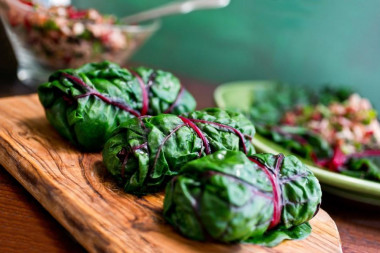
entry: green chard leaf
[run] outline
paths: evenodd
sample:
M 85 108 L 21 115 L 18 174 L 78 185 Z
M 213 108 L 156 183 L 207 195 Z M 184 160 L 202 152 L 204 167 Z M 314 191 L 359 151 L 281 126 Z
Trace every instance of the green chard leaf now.
M 110 62 L 106 62 L 86 64 L 77 69 L 70 69 L 58 71 L 51 75 L 48 82 L 39 86 L 38 91 L 39 98 L 45 109 L 47 118 L 61 135 L 85 150 L 94 151 L 100 150 L 113 131 L 122 123 L 131 118 L 144 115 L 156 115 L 162 113 L 169 113 L 178 114 L 195 110 L 196 103 L 194 98 L 183 88 L 177 78 L 168 72 L 141 67 L 128 70 Z
M 313 99 L 312 93 L 308 90 L 304 88 L 299 87 L 295 88 L 289 85 L 278 84 L 273 87 L 266 89 L 260 90 L 256 90 L 254 94 L 254 99 L 249 112 L 249 116 L 251 120 L 255 123 L 274 125 L 278 123 L 282 117 L 285 111 L 289 110 L 297 106 L 302 106 L 311 104 Z
M 226 111 L 216 108 L 211 108 L 184 114 L 180 116 L 165 114 L 149 117 L 134 118 L 120 125 L 111 138 L 106 142 L 103 152 L 103 160 L 109 172 L 115 177 L 117 182 L 128 192 L 140 195 L 161 190 L 169 179 L 178 174 L 178 170 L 187 162 L 219 150 L 240 150 L 250 155 L 255 153 L 251 140 L 255 133 L 255 129 L 251 122 L 240 113 Z
M 249 238 L 243 242 L 256 244 L 268 247 L 273 247 L 281 243 L 282 241 L 287 240 L 297 240 L 304 239 L 310 235 L 312 229 L 309 223 L 303 223 L 303 224 L 289 228 L 289 229 L 282 228 L 278 228 L 265 232 L 263 235 L 250 238 Z
M 362 178 L 376 181 L 380 181 L 380 156 L 378 155 L 376 156 L 368 156 L 359 158 L 355 158 L 355 157 L 349 159 L 343 167 L 340 172 L 347 175 L 359 178 Z
M 304 107 L 315 105 L 319 103 L 327 105 L 333 102 L 343 102 L 354 92 L 348 88 L 337 88 L 325 87 L 318 91 L 308 88 L 280 83 L 262 90 L 255 90 L 254 97 L 250 110 L 248 114 L 251 120 L 255 123 L 270 125 L 278 125 L 285 112 L 293 109 L 297 107 Z
M 272 247 L 287 239 L 301 239 L 307 237 L 310 233 L 311 229 L 307 222 L 318 212 L 321 201 L 321 189 L 318 181 L 311 171 L 294 156 L 289 156 L 266 154 L 258 154 L 246 156 L 243 152 L 222 150 L 199 159 L 189 162 L 181 168 L 178 175 L 167 184 L 164 205 L 164 217 L 171 224 L 183 235 L 192 239 L 203 241 L 209 239 L 227 243 L 234 242 L 254 243 Z
M 332 155 L 333 151 L 329 144 L 322 136 L 311 131 L 304 127 L 297 127 L 282 125 L 284 126 L 269 126 L 257 125 L 257 132 L 264 137 L 272 140 L 286 149 L 304 158 L 311 159 L 316 157 L 321 158 L 327 158 Z
M 354 93 L 352 89 L 345 87 L 338 88 L 334 88 L 327 86 L 326 86 L 319 92 L 318 101 L 320 103 L 327 105 L 333 102 L 342 102 L 349 98 L 350 95 Z

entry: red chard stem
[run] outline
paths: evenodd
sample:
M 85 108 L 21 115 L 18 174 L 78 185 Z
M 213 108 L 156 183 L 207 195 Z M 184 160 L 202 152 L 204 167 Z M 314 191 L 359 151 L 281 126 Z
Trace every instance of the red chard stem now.
M 77 99 L 85 97 L 92 95 L 97 97 L 107 104 L 112 105 L 133 115 L 137 117 L 140 116 L 140 113 L 134 110 L 122 102 L 110 99 L 88 85 L 79 78 L 66 73 L 62 73 L 63 77 L 67 78 L 70 81 L 75 85 L 77 85 L 82 88 L 85 92 L 86 93 L 73 97 Z
M 148 111 L 149 105 L 149 100 L 147 88 L 143 80 L 138 73 L 132 70 L 129 70 L 132 74 L 133 75 L 135 76 L 139 83 L 142 91 L 142 108 L 140 113 L 142 117 L 143 116 L 146 115 Z
M 204 134 L 193 122 L 186 118 L 181 116 L 178 116 L 184 123 L 193 129 L 202 140 L 203 143 L 205 147 L 205 152 L 206 154 L 210 154 L 211 152 L 210 146 L 208 141 Z
M 247 149 L 245 143 L 245 138 L 243 134 L 237 129 L 227 125 L 221 124 L 220 123 L 203 120 L 193 119 L 189 119 L 190 121 L 198 123 L 209 124 L 219 126 L 217 127 L 223 128 L 229 130 L 233 132 L 239 137 L 242 144 L 243 150 L 246 155 L 247 153 Z
M 273 191 L 273 215 L 270 224 L 268 228 L 269 229 L 273 228 L 279 224 L 281 220 L 282 204 L 282 191 L 279 182 L 278 177 L 280 169 L 281 166 L 284 158 L 284 154 L 280 154 L 276 156 L 276 163 L 275 168 L 273 172 L 264 164 L 260 161 L 254 157 L 249 157 L 250 160 L 263 170 L 270 181 Z

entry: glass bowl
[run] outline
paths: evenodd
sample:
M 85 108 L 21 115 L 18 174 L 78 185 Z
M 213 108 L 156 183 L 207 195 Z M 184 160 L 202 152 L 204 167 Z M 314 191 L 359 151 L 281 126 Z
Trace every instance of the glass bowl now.
M 24 0 L 0 0 L 0 13 L 2 21 L 16 55 L 18 63 L 18 78 L 24 83 L 30 85 L 36 85 L 46 81 L 48 76 L 55 70 L 69 68 L 76 68 L 86 63 L 107 60 L 123 65 L 131 56 L 160 26 L 157 20 L 144 24 L 130 25 L 120 24 L 111 16 L 99 15 L 100 9 L 85 12 L 69 7 L 55 7 L 48 12 L 46 8 L 33 6 Z M 88 20 L 80 16 L 84 15 L 93 18 L 94 22 Z M 88 8 L 96 8 L 96 5 Z

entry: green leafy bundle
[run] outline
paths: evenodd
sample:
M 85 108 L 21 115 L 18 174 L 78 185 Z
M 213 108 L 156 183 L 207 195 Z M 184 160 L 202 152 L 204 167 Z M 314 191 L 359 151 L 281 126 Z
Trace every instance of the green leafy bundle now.
M 103 152 L 103 160 L 109 172 L 115 177 L 117 182 L 128 192 L 140 195 L 161 190 L 170 178 L 178 173 L 178 171 L 185 163 L 219 150 L 240 150 L 251 156 L 255 151 L 251 141 L 256 129 L 246 117 L 239 113 L 226 111 L 216 108 L 211 108 L 186 114 L 180 116 L 164 114 L 151 117 L 143 117 L 132 119 L 122 124 L 105 145 Z
M 258 154 L 248 157 L 241 152 L 223 150 L 190 162 L 183 166 L 179 174 L 167 184 L 164 205 L 164 217 L 181 233 L 187 237 L 197 240 L 203 240 L 210 239 L 222 242 L 244 242 L 258 244 L 266 246 L 274 246 L 286 239 L 302 239 L 311 233 L 311 227 L 307 222 L 318 212 L 321 201 L 321 189 L 318 181 L 309 169 L 294 156 L 289 156 L 266 154 Z
M 172 73 L 141 67 L 128 70 L 113 63 L 107 62 L 85 64 L 77 69 L 70 69 L 58 71 L 51 75 L 48 82 L 41 85 L 38 89 L 39 98 L 45 109 L 47 118 L 61 135 L 83 149 L 93 151 L 100 150 L 113 131 L 123 122 L 131 118 L 146 115 L 157 115 L 163 113 L 181 114 L 195 109 L 196 103 L 194 99 L 181 85 L 178 79 Z

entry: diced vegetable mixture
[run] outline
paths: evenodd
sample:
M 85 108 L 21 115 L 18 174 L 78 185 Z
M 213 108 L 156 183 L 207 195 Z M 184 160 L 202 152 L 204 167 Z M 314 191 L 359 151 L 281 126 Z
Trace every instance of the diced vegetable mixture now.
M 108 15 L 103 15 L 94 9 L 79 10 L 72 6 L 54 6 L 47 8 L 41 5 L 34 4 L 30 1 L 20 0 L 16 0 L 17 2 L 9 5 L 8 18 L 13 31 L 20 37 L 24 47 L 31 51 L 40 64 L 55 69 L 73 67 L 78 67 L 88 62 L 93 61 L 109 60 L 121 65 L 137 47 L 146 38 L 147 34 L 132 34 L 126 31 L 124 27 L 120 25 L 116 17 Z
M 346 89 L 337 89 L 325 88 L 318 91 L 314 91 L 303 88 L 286 85 L 277 85 L 275 89 L 268 89 L 264 91 L 257 92 L 249 114 L 251 119 L 256 125 L 258 133 L 272 140 L 291 151 L 305 158 L 312 160 L 318 165 L 340 173 L 371 180 L 380 181 L 380 125 L 377 117 L 377 113 L 369 101 L 358 94 Z

